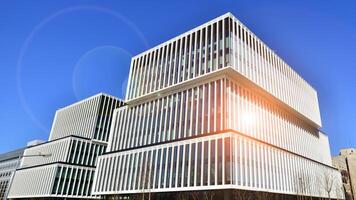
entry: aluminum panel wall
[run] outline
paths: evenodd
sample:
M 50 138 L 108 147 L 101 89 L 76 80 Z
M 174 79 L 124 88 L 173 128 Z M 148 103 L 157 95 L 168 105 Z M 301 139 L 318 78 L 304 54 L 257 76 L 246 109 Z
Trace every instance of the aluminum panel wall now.
M 92 97 L 88 98 L 76 103 L 61 109 L 56 112 L 55 118 L 53 123 L 49 141 L 54 140 L 65 137 L 70 135 L 74 135 L 91 139 L 95 139 L 103 141 L 107 141 L 109 136 L 110 127 L 109 126 L 111 119 L 113 110 L 123 105 L 123 102 L 114 97 L 104 94 L 99 94 Z
M 89 138 L 93 138 L 99 106 L 101 96 L 95 96 L 90 98 L 69 106 L 61 109 L 56 112 L 55 118 L 53 123 L 49 141 L 64 137 L 71 135 L 77 135 L 83 137 Z
M 21 167 L 29 167 L 37 165 L 47 164 L 48 163 L 60 161 L 61 162 L 65 162 L 67 158 L 67 152 L 69 151 L 69 147 L 71 139 L 70 137 L 48 143 L 44 143 L 40 145 L 28 148 L 24 151 L 24 156 L 31 156 L 22 158 Z M 46 157 L 39 156 L 35 156 L 33 155 L 38 155 L 40 154 L 44 154 L 51 155 Z
M 57 162 L 63 162 L 73 164 L 89 166 L 95 166 L 97 157 L 102 154 L 105 150 L 106 146 L 105 144 L 95 143 L 91 140 L 74 137 L 69 137 L 61 139 L 25 149 L 24 156 L 30 156 L 32 157 L 24 157 L 22 160 L 21 167 L 23 168 L 40 165 L 52 163 Z M 34 157 L 31 156 L 39 154 L 50 154 L 50 156 L 44 157 L 38 156 Z
M 54 197 L 62 197 L 69 198 L 73 197 L 90 198 L 98 198 L 91 195 L 91 186 L 95 169 L 87 167 L 63 164 L 52 164 L 38 167 L 23 169 L 17 171 L 9 194 L 9 198 L 28 198 L 45 197 L 49 198 Z M 31 180 L 30 182 L 27 180 Z
M 21 170 L 16 172 L 9 194 L 9 198 L 16 198 L 19 194 L 19 196 L 24 197 L 47 196 L 51 194 L 51 188 L 53 184 L 56 166 L 52 165 L 53 166 L 48 166 L 37 168 L 33 168 L 26 170 Z M 31 184 L 29 184 L 29 180 L 31 180 Z M 16 178 L 20 176 L 22 178 Z

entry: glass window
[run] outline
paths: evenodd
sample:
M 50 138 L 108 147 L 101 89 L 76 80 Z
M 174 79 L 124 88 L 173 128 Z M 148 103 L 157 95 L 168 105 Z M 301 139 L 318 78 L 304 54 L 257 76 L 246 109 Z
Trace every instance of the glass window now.
M 176 84 L 178 81 L 178 71 L 180 70 L 179 67 L 180 51 L 181 39 L 178 39 L 176 43 L 174 52 L 175 52 L 174 64 L 175 68 L 174 66 L 175 69 L 174 74 L 175 72 L 174 81 L 173 83 Z
M 87 143 L 83 141 L 81 146 L 79 158 L 78 156 L 78 162 L 75 163 L 78 164 L 84 164 L 81 162 L 84 157 L 84 152 L 86 149 L 86 147 Z
M 82 175 L 80 180 L 79 189 L 78 195 L 79 193 L 79 195 L 83 195 L 84 180 L 85 176 L 86 178 L 87 170 L 82 170 Z
M 132 164 L 133 168 L 132 166 L 131 179 L 130 188 L 131 190 L 135 188 L 133 188 L 134 186 L 134 180 L 137 179 L 138 179 L 137 174 L 137 166 L 136 168 L 137 162 L 137 153 L 134 153 L 133 156 L 133 166 Z M 114 163 L 115 161 L 115 156 L 114 158 Z
M 155 142 L 154 139 L 157 129 L 155 128 L 156 126 L 156 120 L 152 120 L 152 129 L 153 129 L 151 133 L 151 137 L 150 139 L 151 143 L 154 143 Z M 155 100 L 153 103 L 152 114 L 152 118 L 157 119 L 157 102 L 159 101 Z
M 93 165 L 93 160 L 97 158 L 94 156 L 94 151 L 95 153 L 96 147 L 98 145 L 92 144 L 91 143 L 90 152 L 88 156 L 89 157 L 88 160 L 88 165 Z
M 238 155 L 238 151 L 240 150 L 236 149 L 236 138 L 234 137 L 229 138 L 231 139 L 231 157 L 230 155 L 231 159 L 231 170 L 230 168 L 231 174 L 231 182 L 232 184 L 236 184 L 236 155 Z
M 216 184 L 221 185 L 222 185 L 223 182 L 222 177 L 223 165 L 222 154 L 223 156 L 222 147 L 222 139 L 218 139 L 217 142 L 217 147 L 218 145 L 217 151 L 218 149 L 217 154 L 217 177 L 218 183 Z
M 132 158 L 132 154 L 129 154 L 128 157 L 128 163 L 126 169 L 127 167 L 127 170 L 125 178 L 126 179 L 125 181 L 125 185 L 124 189 L 126 190 L 130 189 L 128 188 L 129 184 L 129 181 L 131 177 L 131 170 L 132 172 L 131 164 L 133 159 Z
M 212 45 L 213 55 L 212 63 L 213 61 L 212 66 L 212 71 L 216 71 L 215 70 L 217 66 L 216 65 L 217 49 L 217 23 L 214 23 L 212 29 L 213 27 L 212 37 L 213 41 Z
M 172 95 L 171 104 L 170 103 L 171 107 L 171 114 L 169 127 L 169 131 L 168 135 L 169 135 L 168 139 L 170 140 L 174 140 L 176 136 L 176 130 L 175 123 L 176 117 L 175 119 L 176 115 L 176 111 L 177 105 L 176 107 L 177 98 L 177 94 L 173 94 L 175 95 Z
M 216 108 L 216 110 L 215 112 L 217 116 L 216 117 L 216 129 L 217 131 L 221 130 L 222 126 L 221 122 L 222 120 L 222 104 L 221 100 L 222 96 L 221 91 L 221 80 L 217 80 L 216 83 L 216 94 L 215 96 L 216 100 L 216 104 L 217 104 L 215 108 Z
M 216 151 L 215 146 L 216 140 L 211 140 L 210 143 L 210 155 L 211 159 L 210 164 L 210 185 L 215 185 L 215 174 L 216 176 L 215 171 L 216 167 L 215 165 L 216 161 L 216 157 L 215 155 Z
M 146 183 L 146 175 L 147 177 L 146 173 L 145 169 L 146 171 L 147 152 L 145 150 L 142 154 L 142 166 L 140 163 L 141 167 L 140 180 L 139 184 L 138 189 L 141 190 L 143 189 Z
M 167 160 L 168 158 L 166 169 L 167 167 L 166 179 L 166 183 L 165 187 L 168 188 L 169 188 L 170 178 L 171 171 L 172 155 L 172 147 L 169 147 L 168 149 Z
M 207 43 L 208 41 L 207 46 L 207 72 L 210 72 L 212 68 L 212 40 L 212 25 L 210 25 L 209 27 L 208 25 L 207 32 Z
M 110 169 L 111 168 L 112 158 L 106 158 L 108 159 L 104 159 L 106 160 L 106 164 L 104 168 L 105 169 L 106 169 L 104 173 L 103 173 L 101 186 L 105 192 L 107 190 L 106 186 L 105 188 L 103 187 L 108 185 L 109 178 L 107 177 L 109 177 L 109 173 L 107 172 L 109 168 Z
M 116 172 L 111 173 L 108 178 L 109 181 L 107 185 L 108 185 L 108 189 L 106 190 L 110 190 L 112 188 L 113 184 L 113 179 L 114 181 L 116 177 L 113 177 L 117 175 L 116 174 L 117 170 L 114 171 Z M 112 165 L 114 169 L 117 169 L 117 159 L 118 161 L 117 157 L 113 157 L 113 163 Z
M 189 69 L 190 75 L 189 73 L 189 78 L 193 78 L 193 62 L 195 58 L 195 45 L 196 33 L 194 32 L 192 33 L 191 44 L 190 58 L 190 62 L 189 65 L 190 65 Z
M 152 105 L 153 107 L 153 102 L 150 102 L 146 104 L 144 108 L 147 113 L 148 117 L 148 119 L 146 119 L 147 123 L 147 129 L 146 131 L 144 130 L 146 133 L 144 140 L 140 144 L 146 145 L 149 142 L 149 138 L 152 131 L 151 130 L 152 126 L 152 122 L 154 119 L 152 115 L 153 113 Z
M 231 184 L 231 173 L 232 167 L 231 150 L 231 141 L 230 137 L 226 137 L 225 140 L 225 145 L 224 149 L 225 155 L 225 184 Z
M 77 195 L 78 194 L 77 191 L 78 193 L 78 188 L 80 183 L 80 179 L 79 179 L 81 175 L 82 171 L 81 169 L 78 169 L 76 174 L 74 187 L 73 190 L 74 188 L 73 195 Z
M 193 89 L 189 89 L 188 91 L 188 95 L 186 111 L 187 113 L 186 124 L 185 135 L 186 137 L 191 136 L 192 127 L 191 120 L 192 120 L 191 115 L 192 109 L 192 105 L 193 101 L 192 103 L 193 98 L 192 97 L 192 93 Z
M 193 116 L 191 120 L 192 121 L 192 125 L 191 129 L 193 137 L 195 134 L 196 136 L 197 117 L 196 119 L 197 113 L 197 109 L 198 111 L 197 107 L 198 95 L 198 91 L 196 87 L 193 90 L 192 88 L 193 95 L 192 93 L 193 98 L 192 103 L 192 110 L 191 108 L 192 116 Z
M 205 141 L 204 144 L 204 150 L 203 154 L 204 152 L 203 158 L 204 162 L 203 160 L 203 185 L 206 186 L 208 185 L 208 175 L 209 169 L 210 169 L 208 165 L 209 161 L 209 153 L 208 155 L 209 151 L 209 145 L 208 141 Z
M 161 113 L 161 99 L 159 99 L 155 101 L 155 107 L 156 105 L 155 112 L 155 118 L 156 120 L 154 122 L 154 131 L 152 135 L 153 139 L 152 137 L 152 143 L 154 143 L 158 142 L 159 129 Z
M 187 80 L 189 77 L 189 65 L 190 51 L 190 47 L 191 35 L 188 35 L 187 39 L 186 43 L 187 42 L 186 48 L 185 59 L 185 67 L 184 80 Z
M 181 41 L 181 47 L 182 45 L 180 52 L 181 50 L 181 54 L 179 60 L 180 58 L 180 65 L 179 74 L 180 72 L 179 82 L 183 81 L 184 74 L 183 72 L 185 71 L 183 71 L 185 64 L 185 49 L 186 37 L 182 37 L 184 38 Z
M 193 143 L 191 145 L 191 152 L 190 150 L 191 154 L 190 152 L 191 160 L 190 158 L 191 162 L 191 165 L 190 163 L 191 168 L 189 169 L 190 173 L 190 186 L 194 186 L 195 176 L 195 162 L 196 160 L 195 155 L 195 151 L 196 145 L 197 144 Z
M 243 186 L 246 186 L 246 176 L 247 172 L 246 163 L 246 152 L 245 139 L 244 141 L 241 137 L 240 139 L 241 151 L 241 159 L 240 157 L 241 161 L 241 173 L 242 171 L 241 177 L 241 181 L 243 182 L 241 182 Z
M 182 118 L 180 133 L 180 135 L 181 133 L 180 138 L 184 138 L 186 134 L 185 128 L 184 130 L 185 125 L 184 121 L 186 120 L 185 117 L 187 102 L 187 96 L 186 98 L 187 91 L 183 91 L 182 96 L 183 94 L 182 99 L 182 103 L 183 103 L 182 107 L 182 111 L 181 116 L 182 114 L 181 120 Z
M 195 75 L 196 77 L 199 73 L 199 69 L 202 67 L 199 62 L 200 61 L 200 57 L 201 53 L 200 54 L 201 48 L 201 42 L 200 44 L 201 36 L 201 30 L 199 30 L 197 31 L 196 42 L 195 54 L 196 56 L 194 57 L 195 61 Z
M 64 167 L 63 169 L 62 167 L 62 171 L 60 181 L 58 190 L 57 194 L 62 194 L 63 184 L 64 186 L 65 177 L 67 170 L 68 169 Z
M 76 140 L 73 140 L 72 142 L 70 154 L 69 158 L 69 162 L 74 162 L 72 160 L 75 153 L 76 145 L 77 141 L 76 143 Z
M 147 189 L 150 187 L 149 184 L 150 180 L 151 168 L 151 152 L 150 150 L 147 154 L 147 158 L 145 164 L 144 182 L 144 188 Z
M 205 74 L 206 58 L 206 28 L 203 28 L 202 31 L 202 37 L 201 42 L 202 40 L 201 49 L 201 70 L 200 74 Z
M 118 190 L 119 186 L 119 181 L 121 178 L 122 165 L 123 161 L 123 156 L 118 156 L 118 162 L 116 176 L 114 180 L 114 184 L 113 188 L 115 191 Z
M 222 26 L 223 24 L 221 19 L 218 23 L 218 40 L 217 45 L 218 45 L 217 49 L 218 57 L 218 67 L 219 69 L 222 68 L 222 51 L 223 35 Z
M 179 157 L 178 172 L 178 187 L 180 187 L 183 185 L 181 184 L 182 182 L 183 165 L 183 145 L 180 145 L 179 148 Z
M 177 116 L 175 122 L 175 138 L 173 139 L 179 139 L 180 137 L 179 133 L 179 129 L 181 122 L 180 118 L 181 110 L 181 104 L 182 92 L 181 92 L 177 94 L 177 103 L 176 101 L 177 107 L 177 111 L 176 109 L 177 114 L 176 114 Z
M 166 122 L 167 115 L 166 117 L 168 105 L 168 97 L 164 97 L 162 101 L 163 101 L 162 111 L 162 115 L 160 131 L 161 131 L 160 137 L 160 141 L 165 141 L 166 137 L 166 131 L 165 129 L 167 121 Z
M 176 173 L 177 165 L 178 161 L 177 163 L 178 150 L 178 146 L 175 146 L 174 149 L 173 156 L 173 160 L 172 175 L 172 179 L 171 181 L 172 187 L 176 187 L 175 183 L 177 174 Z
M 198 91 L 199 98 L 198 99 L 198 106 L 197 110 L 198 114 L 197 121 L 197 134 L 202 134 L 202 125 L 203 115 L 202 117 L 203 109 L 203 86 L 199 86 Z
M 123 190 L 124 185 L 125 183 L 124 184 L 124 179 L 126 174 L 127 162 L 128 155 L 123 155 L 122 168 L 121 167 L 122 171 L 121 169 L 120 179 L 119 179 L 120 181 L 119 190 Z
M 203 132 L 205 134 L 209 132 L 208 128 L 209 120 L 208 110 L 210 107 L 208 99 L 209 99 L 208 93 L 209 89 L 209 85 L 207 84 L 205 84 L 204 87 L 204 109 L 203 107 L 204 111 L 204 123 L 203 121 L 204 125 Z
M 73 163 L 77 164 L 78 154 L 79 156 L 80 150 L 82 147 L 82 142 L 80 141 L 78 141 L 75 149 L 74 158 Z
M 161 165 L 161 153 L 162 149 L 159 149 L 158 152 L 156 160 L 156 175 L 155 184 L 155 188 L 158 188 L 159 184 L 158 186 L 159 181 L 159 177 L 160 171 L 159 172 Z
M 189 169 L 190 171 L 189 166 L 189 150 L 190 150 L 189 146 L 190 148 L 189 144 L 187 144 L 185 145 L 184 162 L 184 187 L 187 187 L 188 185 L 188 181 Z
M 143 152 L 139 152 L 138 154 L 137 152 L 137 161 L 138 165 L 137 170 L 137 174 L 135 180 L 135 185 L 134 189 L 136 190 L 140 190 L 141 189 L 140 184 L 141 186 L 141 182 L 143 182 L 142 177 L 143 179 L 143 166 L 144 168 L 142 160 L 143 158 Z
M 214 119 L 215 103 L 215 82 L 211 82 L 210 85 L 210 100 L 209 98 L 210 106 L 209 105 L 210 113 L 210 128 L 209 132 L 213 132 L 214 130 Z
M 87 173 L 85 177 L 83 191 L 83 195 L 88 195 L 88 190 L 89 182 L 91 174 L 91 171 L 89 170 L 87 170 Z
M 153 150 L 152 157 L 151 173 L 150 182 L 151 183 L 150 186 L 151 189 L 154 188 L 154 177 L 155 173 L 154 175 L 155 170 L 156 156 L 156 150 Z
M 197 176 L 196 181 L 196 185 L 199 186 L 201 185 L 201 175 L 202 159 L 202 142 L 199 142 L 197 148 L 197 168 L 196 172 L 197 170 L 196 178 Z
M 164 188 L 164 180 L 166 169 L 167 152 L 167 148 L 164 148 L 163 150 L 163 154 L 161 162 L 161 177 L 160 184 L 160 188 Z
M 52 194 L 56 194 L 56 192 L 60 178 L 61 170 L 63 168 L 59 167 L 56 169 L 56 173 L 54 183 L 52 190 Z

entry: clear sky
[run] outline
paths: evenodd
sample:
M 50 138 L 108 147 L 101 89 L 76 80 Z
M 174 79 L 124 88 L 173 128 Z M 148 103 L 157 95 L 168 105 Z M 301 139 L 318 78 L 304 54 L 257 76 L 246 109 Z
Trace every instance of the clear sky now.
M 356 2 L 331 0 L 265 1 L 252 0 L 240 1 L 178 1 L 174 2 L 160 1 L 58 1 L 39 0 L 32 1 L 0 0 L 0 153 L 24 146 L 30 140 L 48 138 L 55 110 L 78 100 L 100 92 L 105 92 L 123 98 L 129 70 L 130 57 L 227 12 L 231 12 L 238 18 L 288 63 L 318 91 L 323 126 L 322 130 L 329 135 L 332 154 L 337 154 L 339 148 L 356 146 Z

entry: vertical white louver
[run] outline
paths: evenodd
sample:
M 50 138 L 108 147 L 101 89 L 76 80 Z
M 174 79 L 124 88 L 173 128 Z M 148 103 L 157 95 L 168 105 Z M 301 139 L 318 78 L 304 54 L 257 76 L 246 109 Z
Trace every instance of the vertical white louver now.
M 49 141 L 44 143 L 27 148 L 24 152 L 24 157 L 21 164 L 14 177 L 12 186 L 9 193 L 9 198 L 77 198 L 96 199 L 100 197 L 92 195 L 92 184 L 98 156 L 103 154 L 106 149 L 109 137 L 111 121 L 114 109 L 123 105 L 123 102 L 116 98 L 105 94 L 99 94 L 61 109 L 57 111 L 54 120 Z M 46 156 L 34 156 L 36 155 L 48 155 Z
M 327 171 L 339 177 L 337 171 L 331 167 L 329 148 L 326 136 L 319 132 L 321 122 L 316 91 L 259 39 L 233 16 L 228 13 L 136 56 L 132 57 L 129 82 L 126 93 L 127 105 L 115 110 L 107 152 L 98 158 L 98 168 L 94 180 L 93 193 L 97 195 L 126 195 L 149 192 L 153 193 L 226 189 L 242 189 L 273 192 L 283 194 L 295 194 L 300 191 L 296 184 L 301 176 L 308 176 L 311 180 L 312 189 L 303 195 L 326 197 L 327 193 L 321 193 L 317 187 L 317 179 L 321 171 Z M 334 198 L 339 194 L 333 193 Z

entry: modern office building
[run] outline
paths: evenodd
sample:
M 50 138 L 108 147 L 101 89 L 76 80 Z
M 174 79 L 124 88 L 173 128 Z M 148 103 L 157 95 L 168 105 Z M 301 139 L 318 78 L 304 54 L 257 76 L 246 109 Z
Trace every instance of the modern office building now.
M 339 155 L 332 158 L 333 165 L 340 171 L 342 176 L 342 180 L 344 188 L 346 200 L 355 200 L 356 198 L 356 149 L 354 148 L 350 148 L 346 149 L 341 149 Z
M 246 191 L 254 195 L 280 195 L 283 199 L 294 198 L 298 195 L 317 197 L 343 198 L 343 194 L 338 191 L 341 178 L 339 173 L 332 165 L 328 137 L 320 131 L 321 121 L 318 103 L 317 92 L 289 66 L 238 20 L 232 14 L 228 13 L 146 51 L 132 58 L 125 103 L 127 104 L 114 111 L 108 147 L 105 154 L 99 157 L 94 180 L 93 194 L 115 199 L 124 197 L 134 198 L 142 194 L 157 199 L 178 198 L 188 195 L 218 199 L 232 199 Z M 323 176 L 334 177 L 332 190 L 324 190 Z
M 26 148 L 30 147 L 44 142 L 40 140 L 34 140 L 27 143 L 27 147 L 25 147 L 17 149 L 13 151 L 7 152 L 3 154 L 0 154 L 0 200 L 8 199 L 7 198 L 8 194 L 16 169 L 18 169 L 20 165 L 22 158 L 23 160 L 24 155 L 23 155 Z M 35 156 L 39 156 L 37 155 L 31 155 L 32 157 Z
M 20 164 L 20 160 L 23 154 L 25 148 L 21 148 L 16 150 L 2 154 L 0 154 L 0 200 L 4 200 L 7 199 L 7 196 L 14 173 L 16 169 L 19 165 Z
M 108 141 L 113 110 L 123 105 L 123 102 L 116 98 L 105 94 L 99 94 L 94 96 L 60 109 L 56 112 L 50 135 L 48 142 L 30 147 L 24 151 L 24 155 L 19 168 L 16 172 L 9 193 L 9 198 L 14 199 L 32 199 L 45 198 L 50 199 L 59 198 L 63 199 L 74 198 L 99 198 L 91 195 L 91 189 L 97 158 L 100 155 L 105 151 Z M 30 155 L 44 155 L 34 157 Z

